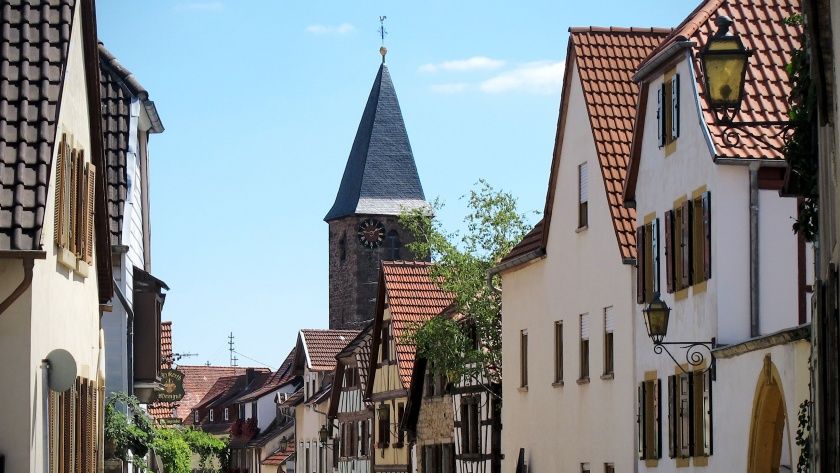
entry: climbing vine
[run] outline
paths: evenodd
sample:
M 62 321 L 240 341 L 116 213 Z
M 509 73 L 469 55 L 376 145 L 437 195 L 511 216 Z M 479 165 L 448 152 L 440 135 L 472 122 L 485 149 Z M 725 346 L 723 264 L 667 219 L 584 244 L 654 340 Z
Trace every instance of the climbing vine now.
M 794 232 L 802 235 L 809 241 L 815 241 L 818 229 L 818 165 L 815 126 L 816 128 L 816 91 L 810 76 L 810 60 L 806 47 L 804 31 L 800 36 L 801 47 L 793 51 L 786 69 L 791 85 L 791 92 L 788 101 L 790 107 L 789 118 L 791 130 L 784 148 L 784 154 L 789 166 L 791 177 L 788 190 L 801 197 L 798 212 L 798 217 L 793 226 Z M 787 25 L 804 26 L 802 15 L 795 15 L 784 20 Z
M 798 425 L 795 440 L 796 445 L 800 447 L 800 452 L 797 464 L 797 473 L 808 473 L 812 470 L 810 469 L 811 459 L 811 404 L 809 400 L 805 400 L 799 405 L 798 418 Z

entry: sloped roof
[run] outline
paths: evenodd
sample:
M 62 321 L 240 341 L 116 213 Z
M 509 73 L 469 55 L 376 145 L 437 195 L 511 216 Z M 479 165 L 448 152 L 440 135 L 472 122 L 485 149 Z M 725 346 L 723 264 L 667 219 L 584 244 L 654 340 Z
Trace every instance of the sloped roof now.
M 696 84 L 703 118 L 710 134 L 715 158 L 784 160 L 781 152 L 764 145 L 752 136 L 761 136 L 773 147 L 780 148 L 783 144 L 784 131 L 778 126 L 738 126 L 743 132 L 734 131 L 738 135 L 731 145 L 726 139 L 727 127 L 716 124 L 714 115 L 706 97 L 699 53 L 718 29 L 714 22 L 718 16 L 725 15 L 733 20 L 728 33 L 738 35 L 747 49 L 753 50 L 747 66 L 742 105 L 734 121 L 787 121 L 790 107 L 787 102 L 791 89 L 786 67 L 794 50 L 800 48 L 801 26 L 784 24 L 785 19 L 802 12 L 800 0 L 704 0 L 640 66 L 646 65 L 667 52 L 669 45 L 690 40 Z M 633 201 L 638 166 L 640 142 L 634 142 L 633 159 L 624 198 Z M 644 110 L 638 119 L 645 120 Z
M 292 437 L 289 442 L 285 450 L 278 449 L 261 461 L 261 465 L 277 466 L 281 465 L 290 460 L 294 460 L 295 453 L 296 451 L 294 437 Z
M 245 374 L 246 367 L 215 366 L 197 365 L 178 365 L 176 368 L 184 374 L 184 387 L 185 395 L 183 399 L 177 403 L 176 416 L 184 421 L 191 419 L 190 415 L 193 408 L 200 403 L 207 393 L 219 378 Z M 263 368 L 255 368 L 256 370 L 265 371 L 269 371 Z
M 392 332 L 395 343 L 399 375 L 404 388 L 409 390 L 416 349 L 410 338 L 410 332 L 419 324 L 423 324 L 441 313 L 452 304 L 454 297 L 443 290 L 430 274 L 432 263 L 415 261 L 382 261 L 380 288 L 380 300 L 385 294 L 391 316 Z M 373 337 L 371 359 L 375 359 L 378 353 L 382 320 L 382 312 L 377 314 Z M 383 308 L 383 300 L 376 305 Z M 369 386 L 367 392 L 371 392 Z
M 500 260 L 500 265 L 515 261 L 519 258 L 530 256 L 536 257 L 535 251 L 544 250 L 542 245 L 544 228 L 544 219 L 541 219 L 522 239 L 517 245 L 513 247 L 509 253 Z
M 337 364 L 334 374 L 335 381 L 339 389 L 332 390 L 330 403 L 328 413 L 328 418 L 333 419 L 337 415 L 339 403 L 343 385 L 344 374 L 347 364 L 345 360 L 349 358 L 354 359 L 360 383 L 359 387 L 364 393 L 366 390 L 370 365 L 370 355 L 374 324 L 371 320 L 347 346 L 336 355 Z
M 395 90 L 387 66 L 383 63 L 379 68 L 357 131 L 334 204 L 323 220 L 328 221 L 355 214 L 399 215 L 403 210 L 427 206 Z
M 261 386 L 256 386 L 233 401 L 235 403 L 249 402 L 257 399 L 278 389 L 285 384 L 293 380 L 296 375 L 294 374 L 293 365 L 295 354 L 295 348 L 288 355 L 277 371 L 271 374 Z
M 528 253 L 538 256 L 534 250 L 546 249 L 551 222 L 568 102 L 572 65 L 577 67 L 596 150 L 601 176 L 603 180 L 620 256 L 624 262 L 635 257 L 635 235 L 634 231 L 635 209 L 624 208 L 622 196 L 630 158 L 639 87 L 632 79 L 638 65 L 667 37 L 671 30 L 663 28 L 575 27 L 570 29 L 567 66 L 563 88 L 563 97 L 543 219 L 502 262 L 508 261 Z
M 304 359 L 312 371 L 334 371 L 336 360 L 334 356 L 359 334 L 358 330 L 301 329 L 299 336 L 296 367 L 302 369 Z
M 161 325 L 160 345 L 161 349 L 161 369 L 170 369 L 172 365 L 173 354 L 172 349 L 172 321 L 163 321 Z M 150 417 L 154 420 L 158 420 L 172 418 L 177 418 L 176 411 L 178 402 L 154 402 L 149 405 L 147 411 Z
M 164 131 L 153 102 L 148 100 L 148 92 L 137 80 L 134 74 L 127 70 L 103 44 L 99 42 L 100 76 L 100 99 L 102 103 L 102 126 L 106 168 L 106 185 L 109 225 L 110 245 L 120 245 L 125 203 L 128 191 L 127 156 L 129 149 L 130 104 L 135 97 L 142 101 L 152 120 L 151 134 Z

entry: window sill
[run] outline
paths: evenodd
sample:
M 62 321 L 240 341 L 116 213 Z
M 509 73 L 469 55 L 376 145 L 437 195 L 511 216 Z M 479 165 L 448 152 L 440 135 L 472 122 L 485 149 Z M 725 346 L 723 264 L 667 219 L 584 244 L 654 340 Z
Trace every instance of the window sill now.
M 590 379 L 587 375 L 587 377 L 583 377 L 578 379 L 576 382 L 579 385 L 589 384 L 590 383 Z
M 518 391 L 521 392 L 525 393 L 528 392 L 528 386 L 522 386 L 518 388 Z
M 561 380 L 552 383 L 552 387 L 557 388 L 562 387 L 564 386 L 564 382 Z
M 578 227 L 575 231 L 575 233 L 580 233 L 585 231 L 588 230 L 588 225 L 584 225 L 586 226 Z
M 602 375 L 601 375 L 600 379 L 605 380 L 613 380 L 615 376 L 614 377 L 614 372 L 609 372 L 611 373 L 606 373 Z

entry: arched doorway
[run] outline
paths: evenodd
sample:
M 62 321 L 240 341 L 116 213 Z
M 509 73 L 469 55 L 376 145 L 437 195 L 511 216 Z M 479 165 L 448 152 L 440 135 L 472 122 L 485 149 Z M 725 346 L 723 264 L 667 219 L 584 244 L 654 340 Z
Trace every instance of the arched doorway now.
M 778 372 L 769 355 L 765 355 L 763 368 L 758 380 L 754 397 L 753 406 L 752 422 L 750 434 L 748 473 L 778 473 L 782 464 L 790 464 L 789 449 L 784 444 L 789 441 L 786 424 L 787 422 L 784 396 Z

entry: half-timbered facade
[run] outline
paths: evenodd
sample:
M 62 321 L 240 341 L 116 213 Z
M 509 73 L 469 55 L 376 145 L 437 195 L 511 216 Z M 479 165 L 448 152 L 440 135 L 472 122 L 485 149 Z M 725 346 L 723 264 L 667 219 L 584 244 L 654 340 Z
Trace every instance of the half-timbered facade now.
M 401 428 L 405 416 L 415 354 L 415 347 L 409 338 L 409 332 L 414 325 L 424 323 L 441 313 L 452 301 L 452 297 L 441 289 L 428 273 L 432 265 L 426 262 L 406 261 L 392 261 L 382 263 L 379 281 L 379 293 L 376 306 L 371 353 L 370 380 L 366 390 L 366 396 L 374 405 L 374 456 L 373 471 L 381 472 L 410 471 L 410 450 L 406 441 L 406 433 Z
M 452 396 L 448 391 L 448 383 L 446 375 L 437 372 L 431 367 L 426 359 L 418 356 L 415 361 L 412 373 L 406 416 L 401 427 L 406 431 L 408 440 L 413 450 L 411 471 L 423 473 L 452 473 L 462 470 L 456 468 L 456 449 L 454 435 L 456 425 Z
M 371 323 L 336 356 L 337 362 L 334 377 L 334 388 L 332 392 L 328 417 L 329 428 L 336 433 L 338 441 L 338 473 L 367 473 L 371 471 L 372 455 L 371 457 L 373 407 L 371 402 L 365 400 L 364 395 L 368 377 L 373 324 Z

